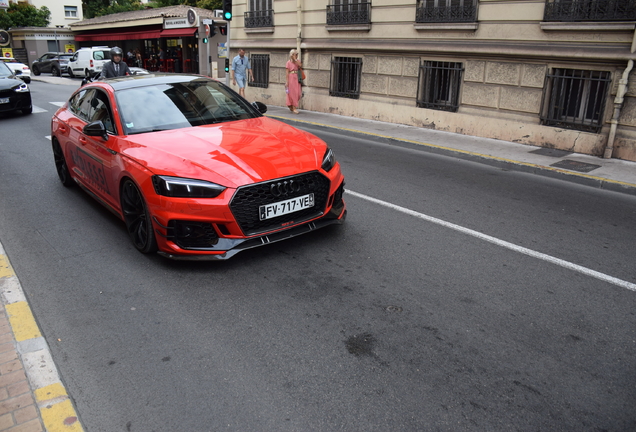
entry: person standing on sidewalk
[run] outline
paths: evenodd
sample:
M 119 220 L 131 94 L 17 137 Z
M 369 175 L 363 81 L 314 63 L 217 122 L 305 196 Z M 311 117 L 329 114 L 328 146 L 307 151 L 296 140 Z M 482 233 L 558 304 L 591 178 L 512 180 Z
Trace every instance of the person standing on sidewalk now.
M 286 64 L 286 83 L 285 87 L 286 93 L 286 104 L 292 113 L 299 114 L 297 109 L 302 94 L 302 90 L 299 77 L 301 76 L 302 70 L 302 64 L 298 59 L 298 52 L 295 48 L 290 51 L 289 59 Z
M 245 87 L 247 84 L 247 73 L 249 73 L 250 81 L 254 81 L 253 75 L 249 58 L 245 57 L 245 52 L 242 48 L 238 50 L 238 55 L 233 59 L 231 67 L 231 71 L 232 83 L 239 86 L 239 94 L 243 97 L 245 97 Z

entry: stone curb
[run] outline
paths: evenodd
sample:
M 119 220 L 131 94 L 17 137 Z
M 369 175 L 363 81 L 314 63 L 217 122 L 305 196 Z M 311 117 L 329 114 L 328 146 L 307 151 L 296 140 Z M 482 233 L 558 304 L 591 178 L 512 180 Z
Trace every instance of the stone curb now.
M 77 432 L 84 431 L 73 404 L 60 378 L 48 345 L 41 332 L 32 312 L 20 283 L 12 267 L 1 243 L 0 244 L 0 295 L 14 338 L 14 342 L 25 372 L 45 430 L 49 432 L 56 432 L 60 431 Z

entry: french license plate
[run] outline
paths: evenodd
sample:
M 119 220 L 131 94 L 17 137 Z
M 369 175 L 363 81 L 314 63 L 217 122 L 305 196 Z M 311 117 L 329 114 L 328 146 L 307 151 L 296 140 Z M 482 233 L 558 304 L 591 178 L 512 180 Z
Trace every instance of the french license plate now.
M 0 104 L 9 103 L 10 101 L 10 99 L 8 98 L 0 98 Z
M 314 193 L 270 204 L 259 207 L 260 216 L 260 220 L 265 220 L 291 213 L 310 208 L 314 206 Z

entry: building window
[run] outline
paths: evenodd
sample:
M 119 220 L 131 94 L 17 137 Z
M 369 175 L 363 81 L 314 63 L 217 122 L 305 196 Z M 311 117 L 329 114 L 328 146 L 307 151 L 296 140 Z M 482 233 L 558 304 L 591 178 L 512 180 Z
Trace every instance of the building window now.
M 545 125 L 594 132 L 598 132 L 602 129 L 605 104 L 611 83 L 611 73 L 604 71 L 592 71 L 557 68 L 546 76 L 546 83 L 544 88 L 545 96 L 543 100 L 541 123 Z
M 331 0 L 332 4 L 327 5 L 326 13 L 327 13 L 326 25 L 339 25 L 362 24 L 371 24 L 371 2 L 358 0 Z
M 563 21 L 567 22 L 586 21 L 632 21 L 636 20 L 636 2 L 633 0 L 546 0 L 544 11 L 544 21 Z
M 335 57 L 332 60 L 331 71 L 330 96 L 358 99 L 360 95 L 360 89 L 362 66 L 362 58 L 340 57 Z
M 416 23 L 444 23 L 467 22 L 475 22 L 477 18 L 477 0 L 418 0 L 416 10 Z
M 268 88 L 269 78 L 269 64 L 270 58 L 269 54 L 253 54 L 250 58 L 253 73 L 254 77 L 254 81 L 248 82 L 248 85 L 252 87 Z
M 249 0 L 249 6 L 250 10 L 244 13 L 245 28 L 273 27 L 273 19 L 274 13 L 272 5 L 272 0 Z
M 65 18 L 77 18 L 77 6 L 64 6 Z
M 417 103 L 417 107 L 448 111 L 453 112 L 457 112 L 459 105 L 459 93 L 463 72 L 463 63 L 432 61 L 426 61 L 420 64 Z

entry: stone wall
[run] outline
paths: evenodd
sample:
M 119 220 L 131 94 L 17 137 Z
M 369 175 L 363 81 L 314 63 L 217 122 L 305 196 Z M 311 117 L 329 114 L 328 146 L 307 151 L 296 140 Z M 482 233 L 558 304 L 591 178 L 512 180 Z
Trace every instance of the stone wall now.
M 332 53 L 304 51 L 302 57 L 307 78 L 300 109 L 310 110 L 410 125 L 446 131 L 602 156 L 609 131 L 609 124 L 613 111 L 613 96 L 608 98 L 605 111 L 606 126 L 598 133 L 594 133 L 543 126 L 539 123 L 546 72 L 555 65 L 538 62 L 512 62 L 472 59 L 462 61 L 464 72 L 461 87 L 459 111 L 455 113 L 416 107 L 420 61 L 433 59 L 414 56 L 374 54 L 337 54 L 362 59 L 361 92 L 359 100 L 329 96 Z M 636 161 L 636 89 L 631 85 L 621 114 L 615 145 L 614 157 Z M 267 89 L 247 87 L 247 98 L 281 106 L 285 106 L 285 66 L 288 52 L 270 52 L 270 83 Z M 616 71 L 612 73 L 616 83 L 622 71 Z M 616 85 L 611 93 L 616 93 Z

